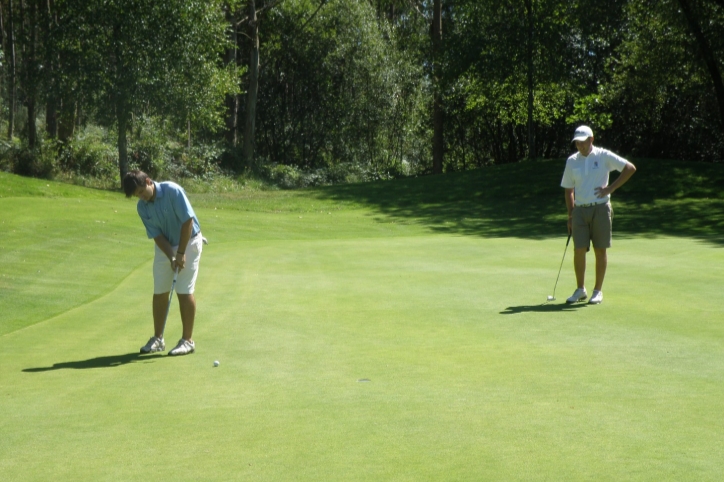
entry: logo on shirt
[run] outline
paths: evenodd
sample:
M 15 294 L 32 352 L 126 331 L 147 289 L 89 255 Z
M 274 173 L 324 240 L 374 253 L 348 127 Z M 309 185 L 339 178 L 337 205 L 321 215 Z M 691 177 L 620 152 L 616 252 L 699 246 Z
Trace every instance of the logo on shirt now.
M 599 161 L 595 160 L 593 164 L 592 169 L 598 169 L 599 167 Z

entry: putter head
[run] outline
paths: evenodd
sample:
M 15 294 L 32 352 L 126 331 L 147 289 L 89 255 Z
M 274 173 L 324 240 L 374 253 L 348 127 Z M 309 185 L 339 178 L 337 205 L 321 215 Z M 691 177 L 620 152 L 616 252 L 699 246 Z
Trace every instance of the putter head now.
M 550 296 L 550 294 L 547 298 L 547 301 L 554 301 L 555 299 L 555 297 L 554 296 Z

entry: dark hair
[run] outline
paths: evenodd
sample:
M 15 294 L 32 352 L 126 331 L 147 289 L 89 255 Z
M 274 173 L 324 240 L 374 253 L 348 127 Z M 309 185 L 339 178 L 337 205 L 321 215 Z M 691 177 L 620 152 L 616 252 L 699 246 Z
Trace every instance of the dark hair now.
M 146 186 L 146 180 L 150 178 L 145 172 L 138 170 L 133 170 L 128 172 L 127 172 L 122 181 L 123 189 L 127 198 L 129 198 L 133 196 L 138 188 Z

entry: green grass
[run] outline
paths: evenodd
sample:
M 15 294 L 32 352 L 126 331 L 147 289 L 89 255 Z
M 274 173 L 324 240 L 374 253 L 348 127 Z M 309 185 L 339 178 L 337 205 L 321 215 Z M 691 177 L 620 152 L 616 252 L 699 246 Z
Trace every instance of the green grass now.
M 543 304 L 552 289 L 566 242 L 560 162 L 527 163 L 445 176 L 297 191 L 209 190 L 190 194 L 210 244 L 204 250 L 198 284 L 197 354 L 183 358 L 135 355 L 150 334 L 151 246 L 135 213 L 135 203 L 119 194 L 0 174 L 0 472 L 2 480 L 346 480 L 719 480 L 723 469 L 724 423 L 720 415 L 724 389 L 724 328 L 720 289 L 724 272 L 722 166 L 642 160 L 637 175 L 614 198 L 616 231 L 602 306 Z M 574 288 L 570 248 L 556 296 L 562 300 Z M 169 345 L 181 335 L 177 306 L 172 307 L 167 333 Z

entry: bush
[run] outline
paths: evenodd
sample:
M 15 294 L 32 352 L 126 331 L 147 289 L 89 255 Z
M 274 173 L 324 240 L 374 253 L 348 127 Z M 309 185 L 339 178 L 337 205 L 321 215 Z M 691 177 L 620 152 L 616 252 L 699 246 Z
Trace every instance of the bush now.
M 133 132 L 128 137 L 128 160 L 130 169 L 139 169 L 147 173 L 153 178 L 160 178 L 165 174 L 172 159 L 171 150 L 167 144 L 169 137 L 163 122 L 148 116 L 141 116 L 134 120 Z
M 11 154 L 13 146 L 12 142 L 0 140 L 0 170 L 7 172 L 14 172 L 14 162 Z
M 177 178 L 212 179 L 222 174 L 220 164 L 223 153 L 223 149 L 216 144 L 194 146 L 190 149 L 186 148 L 178 148 L 172 153 L 171 160 L 167 165 L 167 172 L 165 173 L 168 177 Z
M 0 166 L 6 171 L 21 175 L 47 179 L 53 178 L 58 169 L 56 160 L 57 156 L 57 146 L 54 144 L 44 144 L 32 149 L 20 144 L 5 142 L 0 145 Z
M 58 155 L 58 162 L 59 166 L 63 171 L 79 175 L 89 176 L 104 179 L 110 178 L 116 175 L 118 162 L 118 153 L 114 148 L 98 139 L 91 137 L 79 137 L 65 144 L 59 144 Z
M 379 170 L 365 163 L 339 163 L 329 167 L 310 170 L 303 170 L 295 166 L 280 164 L 263 164 L 259 170 L 260 177 L 270 183 L 284 189 L 293 189 L 347 183 L 366 182 L 382 180 L 388 180 L 412 175 L 411 167 L 407 163 L 403 162 L 393 166 L 387 166 L 385 170 Z

